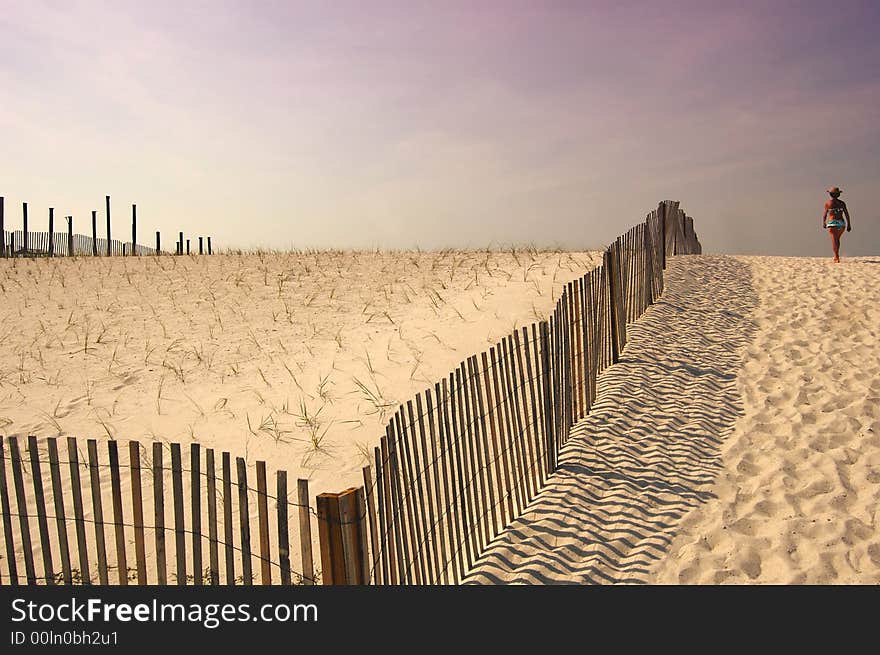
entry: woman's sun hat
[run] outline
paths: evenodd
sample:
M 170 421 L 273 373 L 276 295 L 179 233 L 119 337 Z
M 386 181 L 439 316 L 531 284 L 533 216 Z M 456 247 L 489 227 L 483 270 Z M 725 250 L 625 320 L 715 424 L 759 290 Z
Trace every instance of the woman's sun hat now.
M 827 191 L 828 193 L 833 195 L 837 194 L 841 194 L 841 191 L 839 187 L 835 186 L 828 188 Z

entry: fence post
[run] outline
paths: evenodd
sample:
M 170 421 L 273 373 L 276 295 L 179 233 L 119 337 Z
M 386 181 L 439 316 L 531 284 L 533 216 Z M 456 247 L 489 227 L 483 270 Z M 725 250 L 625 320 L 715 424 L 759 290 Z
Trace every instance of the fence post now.
M 322 568 L 322 581 L 324 585 L 342 584 L 344 580 L 344 555 L 340 522 L 339 493 L 321 493 L 316 498 L 318 519 L 320 551 Z
M 15 244 L 14 231 L 10 233 L 10 257 L 14 257 L 14 249 Z
M 617 302 L 617 289 L 618 283 L 616 278 L 618 273 L 615 259 L 611 253 L 610 247 L 605 250 L 603 257 L 603 268 L 606 276 L 607 286 L 609 290 L 610 325 L 612 354 L 612 363 L 616 363 L 619 361 L 620 347 L 618 323 L 620 319 L 619 314 L 619 308 Z
M 4 204 L 4 197 L 0 195 L 0 257 L 6 257 L 5 229 Z
M 208 255 L 211 255 L 212 253 L 211 236 L 207 236 L 207 251 Z
M 156 231 L 156 255 L 159 255 L 160 253 L 161 248 L 160 231 Z
M 109 258 L 112 254 L 111 247 L 111 222 L 110 199 L 110 195 L 105 196 L 106 215 L 107 248 L 107 255 Z
M 661 260 L 661 267 L 664 271 L 666 268 L 666 207 L 664 202 L 660 202 L 658 206 L 659 231 L 660 233 L 660 248 L 659 248 Z
M 97 229 L 96 225 L 97 219 L 97 211 L 92 209 L 92 237 L 93 241 L 92 246 L 92 255 L 97 257 Z
M 136 244 L 137 219 L 136 210 L 136 205 L 132 203 L 132 229 L 131 252 L 132 257 L 137 255 Z
M 198 239 L 199 245 L 199 255 L 203 255 L 203 237 L 199 235 Z
M 28 248 L 28 217 L 27 204 L 25 201 L 23 204 L 23 251 L 25 255 Z
M 48 254 L 49 258 L 54 256 L 54 208 L 49 208 L 49 225 L 48 229 L 49 233 Z
M 68 226 L 68 256 L 74 256 L 73 235 L 73 216 L 67 216 Z
M 368 571 L 367 554 L 364 547 L 366 539 L 364 517 L 359 510 L 360 501 L 359 488 L 351 488 L 339 493 L 323 493 L 317 496 L 317 505 L 319 525 L 319 535 L 322 565 L 323 585 L 338 585 L 342 584 L 355 585 L 365 584 L 364 571 Z
M 186 254 L 189 255 L 190 253 L 190 239 L 186 239 Z
M 179 234 L 178 249 L 178 254 L 181 255 L 183 254 L 183 250 L 184 236 L 182 230 Z

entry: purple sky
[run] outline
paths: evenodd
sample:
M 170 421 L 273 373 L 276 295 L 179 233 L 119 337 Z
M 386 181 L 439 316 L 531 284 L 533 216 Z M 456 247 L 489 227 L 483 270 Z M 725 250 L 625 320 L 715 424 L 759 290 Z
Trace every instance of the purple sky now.
M 177 230 L 213 235 L 218 244 L 235 247 L 429 247 L 523 244 L 600 247 L 640 219 L 663 198 L 677 199 L 694 219 L 706 251 L 798 255 L 830 255 L 829 239 L 818 227 L 827 185 L 840 184 L 853 215 L 854 232 L 844 238 L 844 254 L 880 254 L 880 223 L 873 193 L 880 178 L 880 7 L 877 2 L 439 2 L 47 2 L 6 0 L 0 15 L 0 128 L 4 149 L 0 164 L 0 194 L 6 197 L 7 226 L 20 227 L 20 203 L 28 200 L 33 223 L 43 224 L 49 205 L 60 215 L 72 214 L 85 233 L 90 209 L 102 209 L 104 194 L 113 195 L 117 233 L 125 233 L 127 206 L 136 201 L 145 244 L 156 228 L 170 245 Z

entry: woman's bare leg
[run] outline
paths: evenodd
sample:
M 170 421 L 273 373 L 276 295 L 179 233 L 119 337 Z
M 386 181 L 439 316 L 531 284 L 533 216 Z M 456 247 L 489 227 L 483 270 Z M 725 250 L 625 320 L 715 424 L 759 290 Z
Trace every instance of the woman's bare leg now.
M 831 228 L 829 231 L 831 235 L 833 251 L 834 255 L 834 262 L 837 263 L 840 261 L 839 255 L 840 241 L 840 237 L 843 231 L 843 228 Z

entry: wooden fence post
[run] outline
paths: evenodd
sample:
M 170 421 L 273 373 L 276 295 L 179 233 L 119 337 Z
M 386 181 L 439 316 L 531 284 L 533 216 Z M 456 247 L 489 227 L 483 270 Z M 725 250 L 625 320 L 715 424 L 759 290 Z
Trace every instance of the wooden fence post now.
M 111 243 L 111 222 L 110 199 L 110 195 L 106 196 L 105 195 L 106 217 L 107 246 L 106 251 L 108 257 L 112 256 Z
M 198 239 L 199 245 L 199 255 L 203 255 L 203 237 L 199 235 Z
M 369 571 L 366 548 L 365 515 L 360 511 L 363 489 L 350 488 L 340 493 L 324 493 L 317 496 L 323 584 L 327 585 L 342 584 L 355 585 L 366 584 L 364 573 Z
M 136 235 L 137 231 L 137 222 L 136 205 L 132 203 L 132 230 L 131 251 L 131 255 L 136 257 L 137 253 Z
M 92 255 L 97 257 L 97 228 L 96 224 L 97 220 L 97 211 L 93 210 L 92 213 Z
M 10 256 L 14 257 L 15 251 L 15 239 L 14 232 L 10 232 Z
M 209 235 L 207 238 L 207 251 L 208 255 L 211 255 L 212 253 L 211 237 Z
M 619 314 L 619 308 L 617 302 L 617 288 L 618 284 L 617 275 L 618 271 L 610 246 L 604 253 L 603 267 L 606 277 L 607 284 L 609 291 L 610 324 L 612 355 L 612 363 L 616 363 L 619 361 L 620 347 L 618 324 L 620 319 Z
M 49 228 L 48 226 L 49 233 L 48 254 L 49 258 L 54 256 L 54 208 L 49 208 Z
M 161 247 L 160 236 L 160 231 L 156 231 L 156 255 L 160 254 Z
M 23 204 L 23 251 L 25 255 L 28 248 L 28 209 L 27 204 L 25 201 Z
M 178 254 L 181 255 L 183 254 L 183 250 L 184 236 L 182 230 L 179 234 L 178 249 Z
M 339 517 L 339 493 L 321 493 L 316 498 L 318 519 L 320 551 L 322 568 L 322 581 L 324 585 L 342 584 L 344 580 L 344 556 L 341 527 Z
M 664 202 L 661 202 L 658 206 L 659 229 L 660 235 L 660 242 L 661 266 L 664 271 L 666 268 L 666 206 Z
M 186 239 L 186 254 L 189 255 L 190 253 L 190 239 Z
M 73 216 L 67 216 L 68 228 L 68 256 L 74 256 L 73 235 Z
M 5 203 L 4 197 L 0 195 L 0 257 L 6 257 L 5 228 L 4 201 Z

